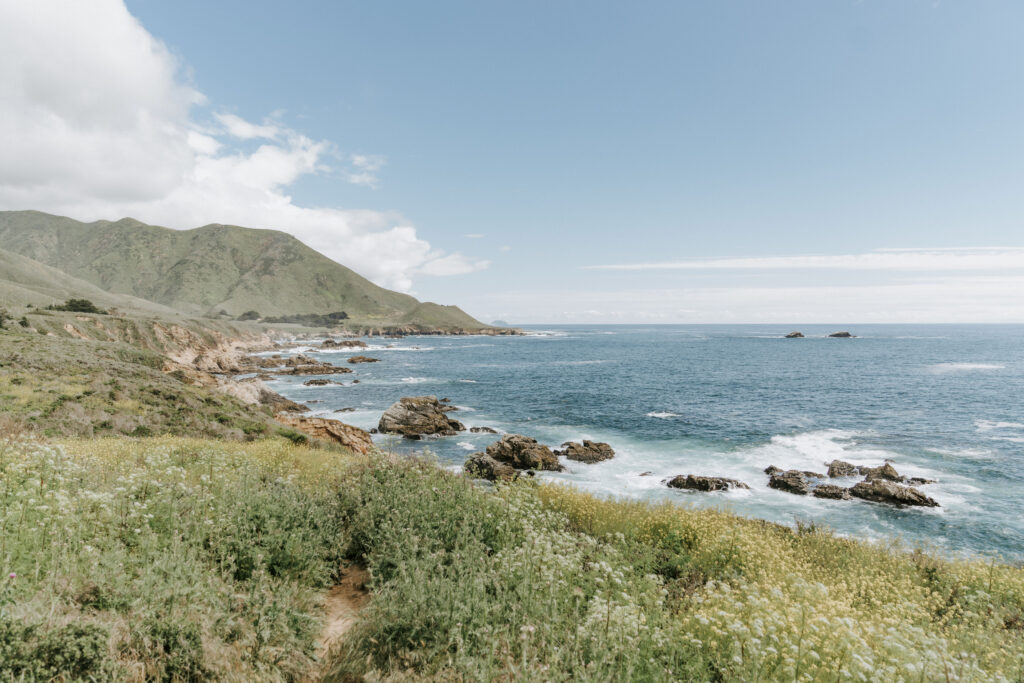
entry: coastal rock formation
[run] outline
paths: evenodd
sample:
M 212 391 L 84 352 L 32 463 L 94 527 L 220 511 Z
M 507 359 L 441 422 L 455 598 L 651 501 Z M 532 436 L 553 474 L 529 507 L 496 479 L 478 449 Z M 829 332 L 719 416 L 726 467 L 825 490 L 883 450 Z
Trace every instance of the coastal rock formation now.
M 865 475 L 867 481 L 882 479 L 895 482 L 903 482 L 906 478 L 901 476 L 891 464 L 887 463 L 878 467 L 861 467 L 860 472 Z
M 347 362 L 351 364 L 370 363 L 375 363 L 380 361 L 380 359 L 361 355 L 357 355 L 349 358 Z
M 749 489 L 748 485 L 735 479 L 688 474 L 688 475 L 679 475 L 668 481 L 667 486 L 674 488 L 700 491 L 704 492 L 721 491 L 727 490 L 735 488 L 742 489 Z
M 780 468 L 773 465 L 769 465 L 768 467 L 764 469 L 764 473 L 770 476 L 782 473 L 785 471 Z
M 498 434 L 499 432 L 492 428 L 484 426 L 476 426 L 478 427 L 473 427 L 468 430 L 472 433 L 479 433 Z
M 403 397 L 387 409 L 380 419 L 377 429 L 382 433 L 400 434 L 407 438 L 419 438 L 423 435 L 431 435 L 450 436 L 465 430 L 464 425 L 456 420 L 448 418 L 446 411 L 451 409 L 439 402 L 436 396 L 421 396 L 417 397 Z
M 327 339 L 321 343 L 321 348 L 367 348 L 369 345 L 364 342 L 359 340 L 350 340 L 336 341 L 333 339 Z
M 331 380 L 325 379 L 319 378 L 321 379 L 311 379 L 304 382 L 303 383 L 304 386 L 315 386 L 338 385 L 341 383 Z
M 475 453 L 468 458 L 464 464 L 464 471 L 471 476 L 492 481 L 515 479 L 518 475 L 518 471 L 510 465 L 498 461 L 485 453 Z
M 931 484 L 936 483 L 936 480 L 919 477 L 912 477 L 910 478 L 905 478 L 905 483 L 911 486 L 915 486 Z
M 290 415 L 286 413 L 282 413 L 275 416 L 278 421 L 297 430 L 319 439 L 336 442 L 354 451 L 365 455 L 373 450 L 374 446 L 371 437 L 366 431 L 333 419 Z
M 812 495 L 819 498 L 829 499 L 848 500 L 851 498 L 849 489 L 831 484 L 822 484 L 813 489 Z
M 536 439 L 520 435 L 504 435 L 499 441 L 487 447 L 485 454 L 500 463 L 504 463 L 520 470 L 535 470 L 560 471 L 564 469 L 553 452 L 546 446 L 538 443 Z
M 609 444 L 602 442 L 596 442 L 584 439 L 582 443 L 576 442 L 566 442 L 564 450 L 554 452 L 571 460 L 592 464 L 613 458 L 615 453 Z
M 828 476 L 832 478 L 854 476 L 860 475 L 860 467 L 844 461 L 838 460 L 834 460 L 828 464 Z
M 807 495 L 810 489 L 810 486 L 806 476 L 803 472 L 796 470 L 789 470 L 784 472 L 771 475 L 769 482 L 769 487 L 780 490 L 800 495 Z
M 884 479 L 875 479 L 858 483 L 850 489 L 850 495 L 869 501 L 899 505 L 934 507 L 939 507 L 938 502 L 914 488 L 906 486 Z
M 827 335 L 831 338 L 853 338 L 854 336 L 850 332 L 846 331 L 837 332 Z
M 797 331 L 794 331 L 787 334 L 786 334 L 784 338 L 790 339 L 795 338 L 804 338 L 804 336 L 801 332 Z

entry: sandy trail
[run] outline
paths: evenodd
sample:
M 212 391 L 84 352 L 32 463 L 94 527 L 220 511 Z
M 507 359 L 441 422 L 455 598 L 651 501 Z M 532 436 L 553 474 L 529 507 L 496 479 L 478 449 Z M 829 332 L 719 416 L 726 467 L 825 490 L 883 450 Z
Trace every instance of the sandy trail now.
M 370 577 L 366 570 L 357 566 L 344 567 L 341 582 L 331 588 L 325 599 L 324 609 L 325 623 L 318 640 L 319 644 L 317 655 L 320 661 L 324 662 L 331 645 L 343 636 L 351 627 L 369 598 L 367 587 Z

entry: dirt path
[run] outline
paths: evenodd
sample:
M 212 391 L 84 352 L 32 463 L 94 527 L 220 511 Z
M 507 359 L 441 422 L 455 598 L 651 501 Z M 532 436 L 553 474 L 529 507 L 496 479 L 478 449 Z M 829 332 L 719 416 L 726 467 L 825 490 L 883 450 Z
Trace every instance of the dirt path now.
M 359 613 L 369 599 L 369 594 L 366 587 L 370 578 L 366 570 L 356 566 L 344 568 L 341 582 L 330 589 L 325 600 L 325 623 L 319 638 L 318 658 L 323 662 L 332 643 L 345 634 L 353 624 Z

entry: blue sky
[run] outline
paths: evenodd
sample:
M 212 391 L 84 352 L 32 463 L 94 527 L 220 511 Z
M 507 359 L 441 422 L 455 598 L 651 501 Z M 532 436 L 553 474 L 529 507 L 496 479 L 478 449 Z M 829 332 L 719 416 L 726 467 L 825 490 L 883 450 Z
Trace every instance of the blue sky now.
M 525 322 L 715 322 L 1024 321 L 1024 4 L 1007 2 L 507 2 L 174 2 L 128 0 L 126 9 L 173 63 L 170 85 L 194 93 L 181 126 L 218 142 L 205 153 L 212 169 L 275 145 L 284 164 L 256 174 L 301 213 L 241 213 L 222 199 L 88 203 L 38 195 L 43 204 L 87 214 L 123 209 L 176 227 L 274 217 L 275 224 L 378 281 L 443 303 L 457 303 L 478 316 Z M 307 210 L 334 210 L 322 224 L 341 227 L 317 229 L 318 215 Z M 386 267 L 373 261 L 402 240 Z M 103 0 L 120 19 L 119 1 Z M 266 136 L 240 127 L 265 126 Z

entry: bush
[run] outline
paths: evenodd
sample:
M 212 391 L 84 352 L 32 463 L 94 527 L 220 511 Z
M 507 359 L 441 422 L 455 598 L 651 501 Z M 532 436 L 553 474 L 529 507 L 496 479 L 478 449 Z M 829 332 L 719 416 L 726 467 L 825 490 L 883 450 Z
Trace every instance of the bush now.
M 254 310 L 250 310 L 245 312 L 238 316 L 238 321 L 252 321 L 259 320 L 261 316 L 258 312 Z
M 47 310 L 61 311 L 82 313 L 103 314 L 108 312 L 97 307 L 94 303 L 89 300 L 72 298 L 67 300 L 62 304 L 55 304 L 47 306 Z
M 292 428 L 279 428 L 276 433 L 280 436 L 288 440 L 297 445 L 306 445 L 309 441 L 308 436 Z
M 175 621 L 165 617 L 160 619 L 150 618 L 144 623 L 142 644 L 147 652 L 156 659 L 154 679 L 169 683 L 192 683 L 207 680 L 207 671 L 203 663 L 203 651 L 201 631 L 197 624 L 184 621 Z
M 22 316 L 18 322 L 19 322 L 19 324 L 22 328 L 26 328 L 30 327 L 30 324 L 27 318 L 28 317 Z
M 107 643 L 110 636 L 106 630 L 93 624 L 70 623 L 42 635 L 38 626 L 27 626 L 0 615 L 0 676 L 4 680 L 104 680 L 114 670 L 113 664 L 108 658 Z

